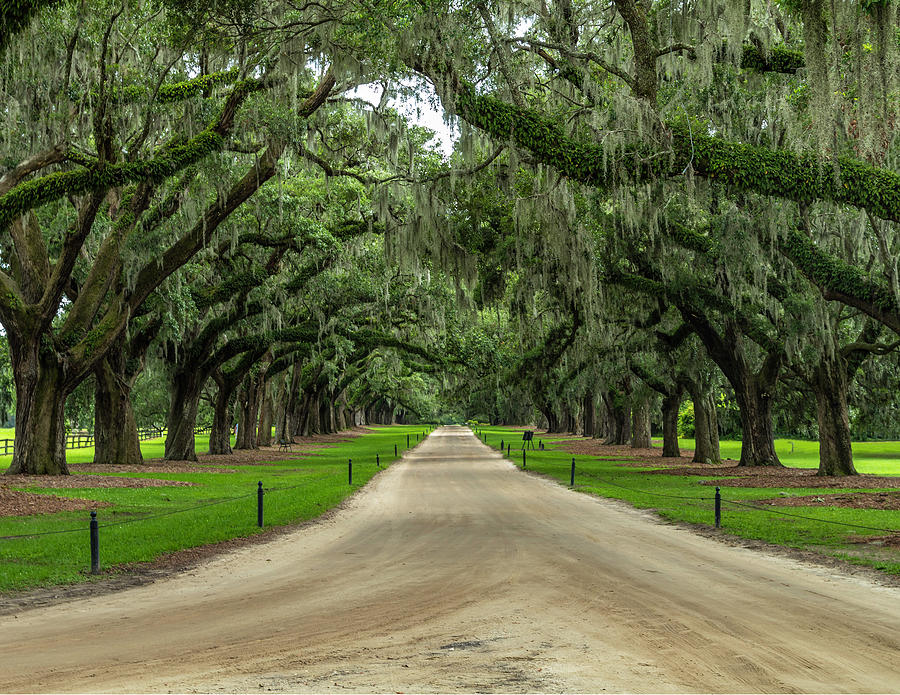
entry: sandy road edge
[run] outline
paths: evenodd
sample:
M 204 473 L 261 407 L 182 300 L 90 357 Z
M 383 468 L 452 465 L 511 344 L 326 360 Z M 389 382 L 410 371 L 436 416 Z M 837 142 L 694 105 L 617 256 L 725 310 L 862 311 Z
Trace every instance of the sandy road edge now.
M 389 466 L 379 471 L 366 483 L 338 504 L 314 518 L 269 528 L 260 533 L 169 553 L 153 561 L 133 563 L 105 568 L 103 577 L 76 584 L 58 585 L 18 592 L 0 593 L 0 616 L 64 603 L 83 598 L 102 596 L 153 583 L 186 572 L 229 553 L 257 545 L 263 546 L 286 535 L 336 521 L 342 514 L 352 509 L 366 496 L 373 493 L 386 475 L 405 461 L 406 455 L 418 448 L 422 441 Z M 599 504 L 609 505 L 639 516 L 648 522 L 681 529 L 731 547 L 738 547 L 824 569 L 840 575 L 883 587 L 900 588 L 900 577 L 817 552 L 786 547 L 718 531 L 709 526 L 668 520 L 649 508 L 641 509 L 621 500 L 594 495 L 574 489 L 571 494 L 582 494 Z M 530 470 L 523 470 L 499 452 L 482 443 L 486 453 L 493 454 L 492 458 L 502 458 L 509 466 L 543 484 L 568 490 L 568 486 L 547 475 Z

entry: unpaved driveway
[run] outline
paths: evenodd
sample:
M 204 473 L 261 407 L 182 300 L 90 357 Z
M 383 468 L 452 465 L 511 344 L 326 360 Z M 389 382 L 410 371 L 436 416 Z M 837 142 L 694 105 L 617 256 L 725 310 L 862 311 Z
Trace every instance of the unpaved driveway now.
M 618 504 L 592 498 L 518 472 L 463 429 L 443 428 L 376 480 L 333 519 L 261 546 L 250 546 L 171 579 L 111 595 L 0 617 L 0 691 L 423 691 L 761 691 L 900 691 L 900 591 L 720 543 L 662 524 Z

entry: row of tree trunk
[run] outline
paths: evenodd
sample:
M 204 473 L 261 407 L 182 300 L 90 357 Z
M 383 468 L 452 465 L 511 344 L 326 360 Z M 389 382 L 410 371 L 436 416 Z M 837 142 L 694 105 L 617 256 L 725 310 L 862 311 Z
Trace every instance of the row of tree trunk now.
M 287 373 L 267 374 L 265 367 L 247 372 L 239 382 L 222 373 L 213 374 L 213 423 L 210 435 L 210 453 L 231 454 L 231 435 L 237 425 L 234 449 L 255 449 L 299 436 L 334 433 L 363 424 L 390 424 L 406 421 L 407 414 L 391 405 L 386 399 L 374 396 L 362 408 L 349 405 L 345 389 L 331 388 L 321 376 L 321 370 L 312 374 L 312 378 L 304 378 L 303 364 L 297 361 Z M 139 370 L 119 353 L 111 353 L 97 371 L 95 398 L 95 463 L 140 465 L 142 458 L 130 394 Z M 197 460 L 194 435 L 200 405 L 206 385 L 194 369 L 181 369 L 174 372 L 170 381 L 170 400 L 165 456 L 167 460 Z
M 563 403 L 558 409 L 546 402 L 541 409 L 545 427 L 549 433 L 567 433 L 604 440 L 605 445 L 627 445 L 633 448 L 651 448 L 651 412 L 652 396 L 645 393 L 631 391 L 629 381 L 625 380 L 618 387 L 603 390 L 598 396 L 594 391 L 588 391 L 578 403 Z M 695 441 L 694 462 L 710 464 L 721 462 L 717 419 L 713 395 L 709 389 L 703 389 L 698 382 L 689 382 L 686 389 L 694 405 Z M 681 452 L 678 443 L 678 415 L 685 388 L 680 388 L 674 393 L 662 397 L 663 457 L 681 457 Z

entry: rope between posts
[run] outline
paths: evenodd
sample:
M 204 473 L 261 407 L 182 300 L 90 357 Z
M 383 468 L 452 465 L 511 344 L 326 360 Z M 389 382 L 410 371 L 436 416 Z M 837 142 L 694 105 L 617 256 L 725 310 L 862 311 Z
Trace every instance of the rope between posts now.
M 721 497 L 722 502 L 763 512 L 818 522 L 887 533 L 895 533 L 898 529 L 892 529 L 855 524 L 841 521 L 824 519 L 776 510 L 728 499 Z M 582 471 L 580 475 L 597 480 L 605 484 L 640 494 L 652 495 L 665 498 L 698 501 L 713 501 L 715 497 L 696 497 L 672 495 L 653 491 L 631 488 L 608 480 L 594 473 Z
M 605 484 L 641 494 L 648 494 L 666 498 L 675 499 L 699 501 L 712 501 L 715 497 L 705 497 L 685 496 L 673 495 L 652 491 L 635 489 L 608 480 L 596 474 L 588 472 L 582 471 L 581 475 L 598 480 Z
M 248 498 L 258 494 L 255 492 L 239 496 L 210 502 L 185 508 L 168 511 L 136 518 L 99 524 L 97 528 L 106 528 L 155 519 L 217 505 Z
M 787 516 L 807 520 L 869 530 L 878 531 L 888 533 L 893 533 L 897 531 L 896 529 L 890 529 L 878 527 L 874 527 L 833 520 L 824 519 L 786 512 L 774 509 L 769 509 L 765 507 L 761 507 L 747 503 L 743 503 L 722 498 L 722 501 L 734 505 L 752 509 L 782 516 Z
M 0 536 L 0 540 L 8 540 L 26 538 L 60 534 L 78 532 L 84 532 L 84 527 L 74 529 L 67 529 L 23 534 Z
M 167 511 L 135 518 L 98 524 L 98 528 L 107 528 L 156 519 L 177 514 L 253 497 L 258 493 L 256 491 L 244 495 L 228 498 L 184 508 Z M 0 541 L 21 539 L 70 533 L 84 533 L 84 527 L 66 529 L 0 536 Z M 264 492 L 270 492 L 287 491 L 310 486 L 314 481 L 307 482 L 289 486 L 268 488 L 264 488 Z

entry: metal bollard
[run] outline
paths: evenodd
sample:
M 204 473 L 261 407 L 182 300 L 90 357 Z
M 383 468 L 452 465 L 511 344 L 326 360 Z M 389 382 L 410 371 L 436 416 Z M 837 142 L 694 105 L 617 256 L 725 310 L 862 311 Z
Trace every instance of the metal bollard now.
M 500 447 L 501 451 L 505 448 L 504 444 L 504 440 L 501 439 Z
M 349 485 L 352 485 L 352 459 L 348 459 L 348 477 Z
M 574 487 L 575 477 L 575 459 L 573 456 L 571 464 L 571 468 L 570 487 Z
M 715 499 L 715 528 L 720 528 L 721 524 L 721 499 L 720 488 L 716 486 Z
M 407 443 L 406 444 L 407 449 L 409 448 L 410 444 L 410 437 L 408 433 L 406 436 Z
M 259 481 L 258 484 L 257 503 L 258 501 L 258 512 L 257 517 L 258 527 L 263 528 L 263 500 L 264 494 L 262 481 Z
M 91 574 L 99 574 L 99 537 L 97 515 L 97 511 L 91 511 L 90 532 Z
M 524 470 L 526 467 L 526 451 L 524 448 L 522 451 L 522 466 Z
M 510 456 L 511 450 L 511 444 L 508 444 L 507 447 L 507 456 Z

